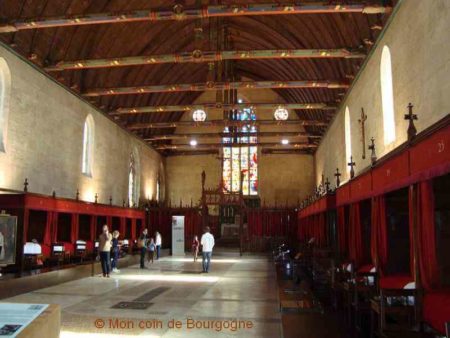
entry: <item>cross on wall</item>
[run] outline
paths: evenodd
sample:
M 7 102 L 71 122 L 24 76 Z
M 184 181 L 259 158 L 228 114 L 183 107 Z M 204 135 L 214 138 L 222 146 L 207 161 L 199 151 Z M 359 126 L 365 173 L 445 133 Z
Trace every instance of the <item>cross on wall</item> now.
M 367 116 L 364 111 L 364 108 L 361 108 L 361 113 L 360 118 L 358 121 L 360 125 L 361 131 L 362 152 L 362 159 L 365 159 L 366 157 L 366 152 L 365 147 L 366 149 L 365 142 L 365 121 L 367 120 Z

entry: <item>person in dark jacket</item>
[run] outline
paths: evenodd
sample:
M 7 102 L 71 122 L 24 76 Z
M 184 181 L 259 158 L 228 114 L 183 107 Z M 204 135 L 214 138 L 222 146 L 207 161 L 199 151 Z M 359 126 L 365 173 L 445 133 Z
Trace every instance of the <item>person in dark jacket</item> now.
M 119 241 L 118 239 L 120 235 L 119 231 L 115 230 L 113 233 L 112 244 L 112 253 L 113 257 L 112 258 L 112 262 L 111 266 L 112 268 L 112 272 L 117 273 L 118 273 L 121 271 L 117 268 L 118 264 L 119 254 L 120 250 L 119 245 Z
M 146 229 L 144 229 L 138 240 L 138 247 L 140 251 L 140 268 L 143 269 L 145 268 L 145 258 L 147 250 L 148 234 L 148 230 Z

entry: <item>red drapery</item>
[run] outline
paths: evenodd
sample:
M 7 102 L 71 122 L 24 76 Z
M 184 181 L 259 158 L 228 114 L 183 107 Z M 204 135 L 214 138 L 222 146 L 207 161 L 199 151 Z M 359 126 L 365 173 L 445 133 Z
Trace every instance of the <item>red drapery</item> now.
M 372 198 L 371 219 L 371 252 L 373 263 L 382 274 L 386 267 L 388 256 L 387 228 L 386 219 L 386 214 L 385 199 L 384 195 L 383 195 Z
M 347 238 L 346 231 L 345 208 L 344 206 L 341 206 L 337 208 L 337 230 L 338 238 L 339 250 L 342 254 L 346 253 L 347 249 Z
M 91 241 L 95 241 L 96 239 L 96 216 L 91 216 L 90 219 L 90 237 Z
M 415 211 L 416 205 L 414 205 L 413 195 L 414 187 L 412 184 L 409 188 L 408 193 L 408 201 L 409 223 L 409 232 L 410 254 L 410 276 L 415 277 L 414 255 L 414 245 L 415 245 L 414 241 L 417 240 L 414 235 L 414 212 L 418 212 L 417 211 L 416 209 Z
M 72 214 L 71 221 L 71 234 L 70 239 L 71 237 L 71 243 L 75 243 L 78 239 L 79 233 L 79 215 L 77 214 Z
M 137 238 L 136 231 L 136 220 L 134 217 L 131 222 L 131 236 L 133 240 Z
M 417 205 L 415 209 L 417 213 L 417 240 L 419 255 L 419 269 L 422 283 L 425 289 L 428 290 L 439 287 L 439 275 L 438 262 L 436 250 L 435 215 L 434 195 L 432 181 L 430 180 L 418 183 L 417 188 Z
M 47 245 L 51 245 L 52 237 L 52 233 L 53 213 L 49 211 L 48 213 L 47 211 L 47 216 L 44 234 L 43 239 L 43 243 Z
M 29 219 L 29 209 L 25 209 L 24 213 L 23 230 L 23 243 L 26 244 L 24 243 L 28 242 L 28 237 Z
M 58 212 L 53 212 L 52 219 L 52 234 L 51 239 L 52 237 L 52 242 L 54 243 L 58 242 Z
M 190 244 L 192 241 L 194 236 L 198 235 L 199 239 L 203 232 L 202 229 L 202 220 L 201 215 L 198 210 L 193 209 L 189 209 L 184 213 L 185 219 L 185 243 Z
M 320 214 L 315 216 L 315 221 L 314 228 L 317 245 L 320 247 L 324 247 L 327 245 L 326 230 L 326 222 L 324 213 L 320 213 Z
M 122 238 L 126 238 L 124 237 L 126 234 L 126 218 L 122 217 L 120 219 L 120 225 L 119 230 L 121 239 Z
M 247 212 L 248 233 L 250 237 L 258 237 L 267 236 L 278 237 L 291 235 L 296 236 L 297 232 L 297 217 L 295 211 L 287 210 L 273 210 L 261 208 L 262 209 L 248 209 Z
M 353 203 L 350 207 L 349 229 L 348 238 L 348 247 L 349 257 L 355 265 L 356 269 L 364 262 L 364 257 L 362 241 L 361 216 L 360 218 L 360 205 L 357 201 L 357 203 Z

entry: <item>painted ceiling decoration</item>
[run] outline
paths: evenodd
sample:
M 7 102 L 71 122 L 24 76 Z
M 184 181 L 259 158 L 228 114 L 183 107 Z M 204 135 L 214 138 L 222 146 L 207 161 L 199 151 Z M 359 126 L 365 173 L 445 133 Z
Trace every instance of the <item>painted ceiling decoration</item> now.
M 0 4 L 0 41 L 27 59 L 70 90 L 78 94 L 164 155 L 216 153 L 220 147 L 221 133 L 214 130 L 204 133 L 203 127 L 239 127 L 242 121 L 233 121 L 229 117 L 231 111 L 247 108 L 270 111 L 273 117 L 277 109 L 288 110 L 288 120 L 272 120 L 258 119 L 251 123 L 266 128 L 257 137 L 263 153 L 313 153 L 341 101 L 381 32 L 395 2 L 387 0 L 357 1 L 286 1 L 282 3 L 266 1 L 218 0 L 149 1 L 143 0 L 2 0 Z M 278 102 L 237 102 L 238 93 L 244 89 L 261 90 L 273 90 L 279 97 Z M 297 126 L 299 131 L 280 134 L 278 129 L 270 129 L 281 125 Z M 196 100 L 205 92 L 216 92 L 215 99 L 199 104 Z M 207 116 L 204 122 L 192 121 L 192 113 L 197 110 L 203 110 Z M 189 140 L 194 137 L 206 141 L 189 148 Z M 211 110 L 218 110 L 224 119 L 209 118 Z M 291 137 L 289 144 L 273 143 L 274 137 L 280 140 Z M 189 133 L 176 129 L 181 127 L 189 127 Z

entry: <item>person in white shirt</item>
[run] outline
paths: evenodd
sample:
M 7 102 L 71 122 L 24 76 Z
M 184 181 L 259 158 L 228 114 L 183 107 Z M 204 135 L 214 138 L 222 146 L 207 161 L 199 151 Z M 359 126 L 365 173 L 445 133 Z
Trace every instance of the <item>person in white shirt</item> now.
M 205 232 L 202 236 L 201 238 L 202 252 L 202 256 L 203 272 L 208 274 L 209 270 L 210 264 L 213 248 L 215 244 L 214 237 L 210 232 L 210 228 L 209 227 L 205 227 Z
M 162 238 L 160 233 L 156 231 L 155 236 L 156 254 L 156 259 L 158 260 L 160 257 L 160 253 L 162 242 Z

